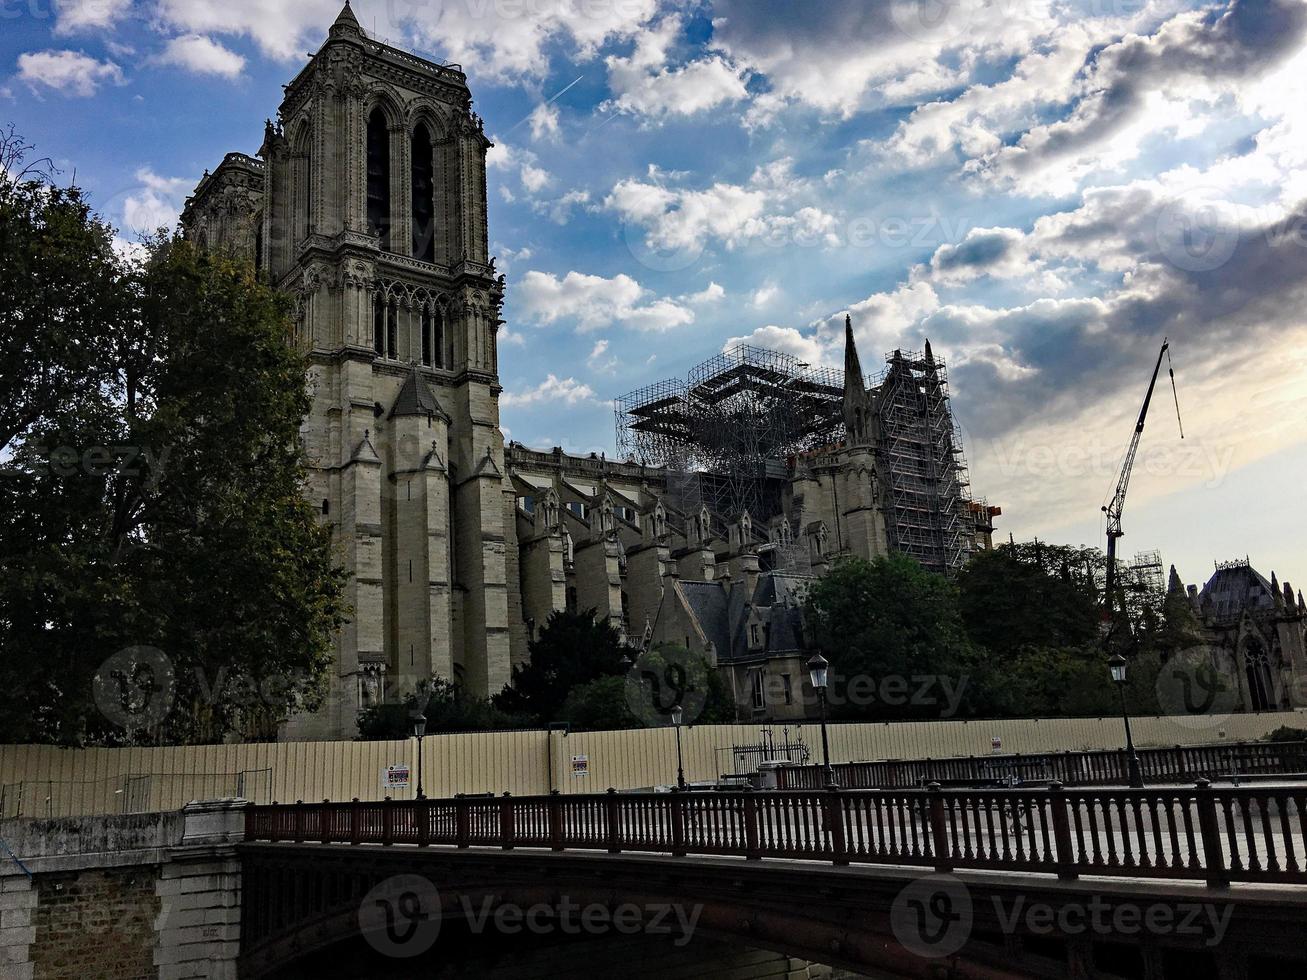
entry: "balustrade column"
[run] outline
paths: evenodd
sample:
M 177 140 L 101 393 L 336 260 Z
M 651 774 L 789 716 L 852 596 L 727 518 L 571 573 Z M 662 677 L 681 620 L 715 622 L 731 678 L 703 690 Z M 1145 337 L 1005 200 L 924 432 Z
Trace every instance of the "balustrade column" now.
M 927 785 L 927 805 L 932 847 L 936 871 L 948 872 L 953 870 L 947 832 L 945 809 L 938 782 L 932 782 Z
M 1202 839 L 1208 884 L 1214 887 L 1229 886 L 1230 878 L 1227 869 L 1217 813 L 1215 794 L 1210 788 L 1210 780 L 1201 777 L 1196 784 L 1196 799 L 1198 810 L 1200 835 Z

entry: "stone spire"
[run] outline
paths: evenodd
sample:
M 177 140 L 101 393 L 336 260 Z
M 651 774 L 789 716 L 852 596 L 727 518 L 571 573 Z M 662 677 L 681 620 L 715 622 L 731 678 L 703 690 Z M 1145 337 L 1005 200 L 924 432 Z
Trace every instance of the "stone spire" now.
M 864 377 L 857 351 L 850 316 L 846 314 L 845 330 L 844 383 L 843 412 L 846 431 L 846 441 L 852 445 L 864 439 L 868 421 L 866 417 L 866 394 L 864 386 Z
M 329 31 L 330 36 L 335 37 L 345 35 L 351 35 L 362 36 L 362 30 L 358 21 L 352 10 L 349 0 L 346 0 L 344 6 Z
M 1170 566 L 1167 591 L 1168 595 L 1175 594 L 1185 595 L 1185 588 L 1174 564 Z

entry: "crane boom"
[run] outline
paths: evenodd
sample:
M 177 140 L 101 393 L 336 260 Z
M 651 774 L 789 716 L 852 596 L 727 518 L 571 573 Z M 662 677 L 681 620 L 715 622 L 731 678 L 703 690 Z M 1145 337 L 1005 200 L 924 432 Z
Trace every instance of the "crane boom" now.
M 1105 586 L 1104 618 L 1110 634 L 1114 621 L 1116 574 L 1116 542 L 1124 533 L 1121 526 L 1121 520 L 1133 467 L 1163 358 L 1169 356 L 1169 341 L 1164 338 L 1118 479 L 1114 496 L 1102 509 L 1106 515 L 1107 559 Z M 1175 385 L 1173 368 L 1169 370 L 1174 396 Z M 1177 418 L 1179 422 L 1178 394 L 1176 398 Z

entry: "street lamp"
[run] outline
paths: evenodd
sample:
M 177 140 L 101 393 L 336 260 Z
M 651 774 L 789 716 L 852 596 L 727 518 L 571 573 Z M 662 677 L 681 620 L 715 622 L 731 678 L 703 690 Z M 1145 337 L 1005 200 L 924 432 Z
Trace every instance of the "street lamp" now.
M 819 700 L 823 757 L 827 789 L 837 788 L 834 772 L 830 762 L 827 728 L 827 709 L 826 704 L 829 662 L 818 652 L 806 664 L 810 677 L 811 685 L 816 692 Z
M 416 704 L 411 711 L 409 716 L 418 745 L 417 780 L 416 799 L 425 799 L 422 776 L 423 770 L 422 747 L 422 740 L 425 734 L 427 722 L 425 714 Z
M 683 710 L 681 705 L 677 704 L 671 708 L 671 720 L 676 732 L 677 756 L 678 765 L 677 774 L 677 791 L 685 791 L 687 787 L 684 775 L 681 736 L 680 731 L 683 718 Z
M 1133 742 L 1125 694 L 1125 686 L 1127 682 L 1127 669 L 1128 661 L 1118 652 L 1110 658 L 1108 663 L 1112 680 L 1117 687 L 1120 695 L 1123 720 L 1125 729 L 1128 764 L 1128 785 L 1133 788 L 1140 788 L 1144 785 L 1139 761 Z

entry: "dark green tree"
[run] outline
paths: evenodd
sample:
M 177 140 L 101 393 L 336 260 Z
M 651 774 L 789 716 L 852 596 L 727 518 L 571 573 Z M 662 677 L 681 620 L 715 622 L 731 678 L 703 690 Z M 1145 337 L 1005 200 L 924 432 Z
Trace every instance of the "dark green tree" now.
M 831 664 L 831 715 L 844 718 L 937 718 L 946 706 L 936 694 L 918 695 L 927 676 L 946 681 L 952 691 L 965 684 L 977 665 L 977 652 L 966 632 L 959 612 L 957 588 L 945 577 L 929 572 L 911 558 L 896 554 L 867 561 L 855 558 L 839 560 L 825 577 L 808 589 L 805 614 L 815 639 Z
M 523 727 L 523 719 L 508 714 L 493 706 L 489 700 L 474 697 L 461 687 L 441 678 L 435 678 L 401 701 L 374 705 L 362 710 L 358 717 L 359 738 L 364 740 L 408 738 L 413 735 L 412 709 L 421 704 L 427 721 L 426 731 L 431 734 L 499 730 Z
M 599 678 L 625 674 L 622 659 L 629 653 L 621 644 L 620 634 L 606 621 L 598 621 L 592 610 L 578 612 L 559 610 L 552 613 L 538 634 L 528 645 L 529 661 L 512 669 L 512 683 L 492 699 L 495 706 L 511 714 L 523 716 L 543 725 L 561 720 L 563 706 L 572 690 Z
M 305 358 L 288 343 L 287 300 L 258 283 L 250 266 L 160 236 L 137 262 L 122 259 L 112 250 L 110 229 L 92 216 L 75 190 L 61 191 L 41 181 L 0 182 L 0 335 L 6 344 L 0 386 L 23 406 L 5 421 L 6 474 L 0 478 L 0 655 L 10 676 L 0 696 L 0 739 L 74 744 L 217 740 L 227 736 L 270 737 L 289 712 L 317 704 L 334 634 L 343 621 L 343 573 L 334 562 L 329 535 L 303 496 L 305 470 L 298 434 L 308 407 Z M 153 647 L 142 674 L 135 653 L 121 663 L 124 648 Z
M 1071 573 L 1072 568 L 1082 563 L 1079 556 L 1064 554 L 1068 550 L 1042 545 L 1045 555 L 1053 554 L 1052 562 L 1036 560 L 1030 547 L 1005 545 L 994 550 L 980 552 L 962 569 L 957 578 L 960 612 L 970 638 L 1002 660 L 1030 647 L 1066 648 L 1087 645 L 1097 638 L 1100 619 L 1097 598 L 1085 576 Z

